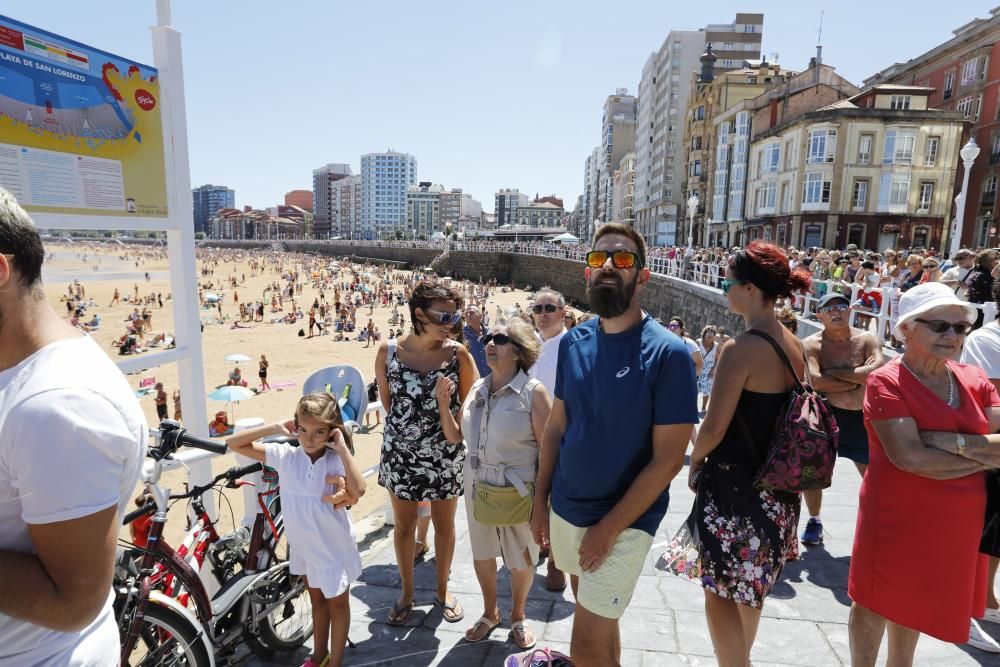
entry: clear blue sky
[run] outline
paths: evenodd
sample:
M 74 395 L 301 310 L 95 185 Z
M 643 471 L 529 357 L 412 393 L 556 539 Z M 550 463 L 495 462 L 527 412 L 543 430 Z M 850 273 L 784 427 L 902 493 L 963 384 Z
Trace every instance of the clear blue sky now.
M 327 162 L 348 162 L 357 172 L 360 154 L 393 148 L 417 156 L 419 178 L 470 191 L 491 212 L 496 188 L 515 187 L 530 195 L 556 193 L 571 210 L 582 187 L 584 159 L 599 142 L 602 102 L 620 86 L 636 93 L 643 63 L 672 29 L 690 29 L 732 21 L 737 11 L 765 12 L 764 52 L 779 52 L 781 66 L 800 71 L 814 54 L 821 8 L 826 10 L 823 33 L 824 61 L 855 83 L 890 64 L 914 57 L 951 37 L 952 30 L 978 16 L 987 16 L 992 2 L 964 0 L 916 4 L 911 0 L 782 1 L 683 3 L 663 0 L 532 2 L 305 0 L 173 0 L 173 24 L 183 35 L 192 184 L 221 183 L 236 190 L 237 205 L 274 206 L 288 189 L 311 189 L 311 170 Z M 0 13 L 133 60 L 153 65 L 149 28 L 155 21 L 155 0 L 4 0 Z

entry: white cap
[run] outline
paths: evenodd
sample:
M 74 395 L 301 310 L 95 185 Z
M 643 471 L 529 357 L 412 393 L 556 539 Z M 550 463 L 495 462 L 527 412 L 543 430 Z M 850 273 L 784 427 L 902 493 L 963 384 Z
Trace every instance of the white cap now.
M 914 287 L 902 295 L 899 302 L 899 318 L 893 330 L 893 334 L 898 340 L 905 341 L 905 334 L 901 328 L 902 324 L 919 317 L 939 307 L 954 306 L 960 306 L 965 309 L 968 323 L 975 322 L 977 316 L 976 309 L 972 306 L 958 298 L 951 288 L 939 282 L 928 282 Z

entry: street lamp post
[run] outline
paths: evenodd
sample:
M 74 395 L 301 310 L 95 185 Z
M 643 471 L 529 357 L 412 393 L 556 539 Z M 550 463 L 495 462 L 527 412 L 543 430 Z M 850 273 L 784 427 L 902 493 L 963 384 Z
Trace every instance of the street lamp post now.
M 967 192 L 971 168 L 980 151 L 974 137 L 971 137 L 966 145 L 961 149 L 960 154 L 964 167 L 963 181 L 957 208 L 954 227 L 950 245 L 949 257 L 954 257 L 955 253 L 960 249 L 963 226 Z
M 699 201 L 697 194 L 693 192 L 687 201 L 687 205 L 689 221 L 689 225 L 687 241 L 687 246 L 689 249 L 693 248 L 693 238 L 694 218 Z

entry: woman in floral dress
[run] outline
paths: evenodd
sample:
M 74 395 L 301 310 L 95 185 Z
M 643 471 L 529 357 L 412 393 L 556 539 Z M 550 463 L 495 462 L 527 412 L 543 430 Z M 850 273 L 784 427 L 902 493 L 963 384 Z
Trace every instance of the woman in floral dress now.
M 796 382 L 765 337 L 772 338 L 782 349 L 800 378 L 806 373 L 800 341 L 777 321 L 774 310 L 775 299 L 809 288 L 812 277 L 802 268 L 790 271 L 787 258 L 777 246 L 756 241 L 731 258 L 722 287 L 732 311 L 742 315 L 748 331 L 760 332 L 764 336 L 744 334 L 727 341 L 719 353 L 708 413 L 699 430 L 691 458 L 689 485 L 697 494 L 691 514 L 669 546 L 659 566 L 697 581 L 704 589 L 708 625 L 719 665 L 747 665 L 757 630 L 763 601 L 777 580 L 785 561 L 797 556 L 797 528 L 800 504 L 799 495 L 759 490 L 754 486 L 754 476 L 769 450 L 778 413 Z
M 463 493 L 463 470 L 465 450 L 460 430 L 454 417 L 478 376 L 473 358 L 464 346 L 450 338 L 461 318 L 462 298 L 457 291 L 435 282 L 423 281 L 414 288 L 409 300 L 411 332 L 380 345 L 376 358 L 375 371 L 379 393 L 387 414 L 378 480 L 389 492 L 395 518 L 394 545 L 402 587 L 401 595 L 388 614 L 389 625 L 405 624 L 414 604 L 414 558 L 419 502 L 430 501 L 437 571 L 437 605 L 441 607 L 446 622 L 458 622 L 465 616 L 461 607 L 447 589 L 455 543 L 454 522 L 458 499 Z

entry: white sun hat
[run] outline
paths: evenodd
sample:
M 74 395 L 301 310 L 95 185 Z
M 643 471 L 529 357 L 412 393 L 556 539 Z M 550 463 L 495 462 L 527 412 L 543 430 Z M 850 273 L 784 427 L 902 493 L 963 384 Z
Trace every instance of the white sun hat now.
M 905 341 L 905 333 L 902 329 L 901 325 L 906 322 L 918 318 L 932 310 L 942 307 L 951 306 L 962 306 L 965 310 L 968 322 L 973 323 L 977 317 L 976 308 L 959 299 L 952 289 L 940 282 L 928 282 L 914 287 L 902 295 L 899 301 L 899 318 L 893 330 L 894 337 L 901 341 Z

